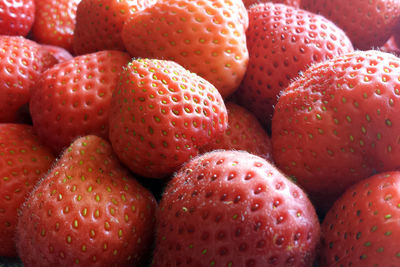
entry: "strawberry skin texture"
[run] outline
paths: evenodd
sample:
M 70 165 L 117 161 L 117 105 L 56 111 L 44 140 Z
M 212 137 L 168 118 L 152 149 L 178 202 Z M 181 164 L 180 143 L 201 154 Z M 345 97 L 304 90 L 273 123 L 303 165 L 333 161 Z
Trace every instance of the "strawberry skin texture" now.
M 61 47 L 50 45 L 42 45 L 41 44 L 40 49 L 42 55 L 41 59 L 43 63 L 43 69 L 46 70 L 50 68 L 56 64 L 69 60 L 71 60 L 73 57 L 68 51 Z
M 396 24 L 399 20 L 400 14 L 400 0 L 373 0 L 369 1 L 361 0 L 354 0 L 350 1 L 344 0 L 301 0 L 301 7 L 312 12 L 320 14 L 332 21 L 345 31 L 351 40 L 355 48 L 365 50 L 381 46 L 388 40 Z
M 82 0 L 78 6 L 76 17 L 76 25 L 73 40 L 73 49 L 75 53 L 79 55 L 84 54 L 91 53 L 103 50 L 120 50 L 124 51 L 125 47 L 122 41 L 121 36 L 122 27 L 127 19 L 132 15 L 154 4 L 156 0 Z
M 168 184 L 161 201 L 157 216 L 156 244 L 152 267 L 166 266 L 311 266 L 316 254 L 315 249 L 320 237 L 320 225 L 313 206 L 302 190 L 283 176 L 279 171 L 263 159 L 245 152 L 231 151 L 216 151 L 201 155 L 187 163 L 173 178 Z
M 222 0 L 202 1 L 178 0 L 169 0 L 165 1 L 159 1 L 153 6 L 130 17 L 123 27 L 122 38 L 128 52 L 134 57 L 142 57 L 164 59 L 175 61 L 187 69 L 206 79 L 216 87 L 224 98 L 233 93 L 238 87 L 243 77 L 247 67 L 248 55 L 245 32 L 248 25 L 248 19 L 247 12 L 241 0 Z
M 35 16 L 35 4 L 34 0 L 2 0 L 0 3 L 0 35 L 21 36 L 27 36 L 34 22 Z
M 0 36 L 0 123 L 14 122 L 16 119 L 17 112 L 20 107 L 29 102 L 30 94 L 30 90 L 40 76 L 43 69 L 43 65 L 41 58 L 40 45 L 23 37 L 9 36 Z
M 400 251 L 399 247 L 400 233 L 399 223 L 400 219 L 400 172 L 388 172 L 375 175 L 358 183 L 347 190 L 336 202 L 325 218 L 322 224 L 322 228 L 323 242 L 321 248 L 321 266 L 382 266 L 391 267 L 400 266 Z
M 39 141 L 38 137 L 34 134 L 32 126 L 28 125 L 7 123 L 2 123 L 0 126 L 0 195 L 2 196 L 0 200 L 0 255 L 8 257 L 16 257 L 17 253 L 15 245 L 14 234 L 17 223 L 17 214 L 21 205 L 25 200 L 36 183 L 49 169 L 54 159 L 54 157 L 48 148 L 44 147 Z
M 22 262 L 27 266 L 70 266 L 77 264 L 84 266 L 141 266 L 151 244 L 152 240 L 156 202 L 151 193 L 130 176 L 129 172 L 120 165 L 113 152 L 110 144 L 102 138 L 95 136 L 87 136 L 76 139 L 65 152 L 51 171 L 36 187 L 24 204 L 17 228 L 17 245 Z
M 227 111 L 221 96 L 216 88 L 207 81 L 172 61 L 149 59 L 139 59 L 131 61 L 121 75 L 120 81 L 112 99 L 110 115 L 110 139 L 114 149 L 122 162 L 134 172 L 146 177 L 157 178 L 163 178 L 179 168 L 183 163 L 199 153 L 199 148 L 207 143 L 212 141 L 224 132 L 227 126 Z
M 209 151 L 220 149 L 231 150 L 243 150 L 255 155 L 259 156 L 267 160 L 272 161 L 272 150 L 270 138 L 257 120 L 254 115 L 244 108 L 232 102 L 227 102 L 225 103 L 228 114 L 228 126 L 224 133 L 213 142 L 207 144 L 200 149 L 202 153 Z
M 76 11 L 80 0 L 36 0 L 36 9 L 35 20 L 32 28 L 34 39 L 40 43 L 53 45 L 62 47 L 72 52 L 72 42 L 75 25 Z
M 248 9 L 253 5 L 261 3 L 269 2 L 274 3 L 279 3 L 294 7 L 299 8 L 300 6 L 301 0 L 243 0 L 243 2 L 246 8 Z
M 314 200 L 316 205 L 328 207 L 348 186 L 375 173 L 400 168 L 400 150 L 399 139 L 400 125 L 397 118 L 400 111 L 399 101 L 400 89 L 400 59 L 390 54 L 376 51 L 361 51 L 348 54 L 311 67 L 285 90 L 278 101 L 272 122 L 272 141 L 274 161 L 281 170 L 298 181 Z
M 58 153 L 64 148 L 68 146 L 76 137 L 90 134 L 94 134 L 102 137 L 108 140 L 108 127 L 109 111 L 111 103 L 112 93 L 117 84 L 119 75 L 123 66 L 129 62 L 130 58 L 128 54 L 120 51 L 103 51 L 80 56 L 56 65 L 44 72 L 32 90 L 30 102 L 30 110 L 35 130 L 44 143 Z
M 249 9 L 249 28 L 247 32 L 249 55 L 249 66 L 238 94 L 240 98 L 240 103 L 254 113 L 264 126 L 270 127 L 273 111 L 279 95 L 300 72 L 306 70 L 310 65 L 353 51 L 352 45 L 345 33 L 331 22 L 324 18 L 306 11 L 280 4 L 269 3 L 257 4 Z

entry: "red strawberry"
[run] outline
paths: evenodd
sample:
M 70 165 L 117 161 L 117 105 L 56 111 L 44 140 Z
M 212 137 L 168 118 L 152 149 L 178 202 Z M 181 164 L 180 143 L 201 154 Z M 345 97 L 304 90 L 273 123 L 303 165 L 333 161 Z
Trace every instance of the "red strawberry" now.
M 128 63 L 130 59 L 126 53 L 118 51 L 102 51 L 96 53 L 80 56 L 73 59 L 56 65 L 44 72 L 33 89 L 30 104 L 30 109 L 34 127 L 40 138 L 50 147 L 56 152 L 59 152 L 65 147 L 69 145 L 76 137 L 89 134 L 93 134 L 98 135 L 104 138 L 108 138 L 108 118 L 111 101 L 112 93 L 116 86 L 118 81 L 118 77 L 124 65 Z
M 316 246 L 319 241 L 320 229 L 319 222 L 312 204 L 302 190 L 283 176 L 279 171 L 262 158 L 244 152 L 228 151 L 218 151 L 205 154 L 190 161 L 177 173 L 168 185 L 161 201 L 157 217 L 157 238 L 152 267 L 161 266 L 311 266 L 316 254 Z
M 40 43 L 49 44 L 59 46 L 71 51 L 72 51 L 72 41 L 75 25 L 75 21 L 77 6 L 80 0 L 35 0 L 36 6 L 35 22 L 32 29 L 35 40 Z
M 243 150 L 253 154 L 264 158 L 264 159 L 272 161 L 272 151 L 270 139 L 268 135 L 257 120 L 254 115 L 242 107 L 232 102 L 225 103 L 228 114 L 228 126 L 223 136 L 218 137 L 216 141 L 207 144 L 201 148 L 202 152 L 210 151 L 219 149 L 232 150 Z
M 397 118 L 400 111 L 400 59 L 390 54 L 376 51 L 360 51 L 336 58 L 311 67 L 285 90 L 278 101 L 272 123 L 272 135 L 273 157 L 278 167 L 287 174 L 295 177 L 315 201 L 317 205 L 327 207 L 350 185 L 375 173 L 400 168 L 400 144 L 399 140 L 400 124 Z
M 396 40 L 394 36 L 391 36 L 387 42 L 382 46 L 378 49 L 384 52 L 391 53 L 397 56 L 399 56 L 400 54 L 400 49 L 397 44 Z
M 200 147 L 209 142 L 213 142 L 227 128 L 227 113 L 224 103 L 217 89 L 208 82 L 195 74 L 191 73 L 175 62 L 169 61 L 146 59 L 138 59 L 132 61 L 122 73 L 120 81 L 112 100 L 110 115 L 110 139 L 114 149 L 119 157 L 133 172 L 147 177 L 162 178 L 170 174 L 192 157 L 197 155 Z
M 350 0 L 301 0 L 301 7 L 315 13 L 319 13 L 332 21 L 345 31 L 352 41 L 354 46 L 359 49 L 368 49 L 381 46 L 388 40 L 394 28 L 400 17 L 400 0 Z
M 20 124 L 0 124 L 0 194 L 2 197 L 0 199 L 0 256 L 15 257 L 17 255 L 14 238 L 14 234 L 17 223 L 17 212 L 38 180 L 47 172 L 54 158 L 49 149 L 41 145 L 31 126 Z
M 151 193 L 132 178 L 127 170 L 121 167 L 114 154 L 110 145 L 104 140 L 95 136 L 87 136 L 78 139 L 67 149 L 52 170 L 37 186 L 25 203 L 22 209 L 17 228 L 17 245 L 21 259 L 26 266 L 70 266 L 77 264 L 84 266 L 144 266 L 143 261 L 152 243 L 152 235 L 154 222 L 153 218 L 156 206 L 155 200 Z
M 47 45 L 41 45 L 40 48 L 42 55 L 43 68 L 46 70 L 56 64 L 69 60 L 71 60 L 73 57 L 68 51 L 63 48 L 57 46 Z
M 251 6 L 256 4 L 268 2 L 286 4 L 284 5 L 292 6 L 297 8 L 300 7 L 301 0 L 243 0 L 243 2 L 246 8 L 249 9 Z
M 399 223 L 400 219 L 400 172 L 386 172 L 369 178 L 348 189 L 336 202 L 325 218 L 322 225 L 323 243 L 321 250 L 321 266 L 382 266 L 391 267 L 400 266 L 400 251 L 399 247 L 400 233 Z
M 35 4 L 34 0 L 0 0 L 0 35 L 27 36 L 33 24 L 35 17 Z
M 132 16 L 126 23 L 122 32 L 122 38 L 127 49 L 132 56 L 164 59 L 168 59 L 177 62 L 187 69 L 204 78 L 215 86 L 223 97 L 226 97 L 234 92 L 238 87 L 246 70 L 248 58 L 245 30 L 247 29 L 248 21 L 247 12 L 241 0 L 223 0 L 201 1 L 178 0 L 159 1 L 153 6 Z
M 34 42 L 22 37 L 0 36 L 0 122 L 15 122 L 17 112 L 20 107 L 29 102 L 30 94 L 30 90 L 40 75 L 43 69 L 43 64 L 41 58 L 40 46 Z
M 265 3 L 254 6 L 249 9 L 249 17 L 250 21 L 247 33 L 249 53 L 250 57 L 248 70 L 238 94 L 241 103 L 255 114 L 262 124 L 269 126 L 273 112 L 273 108 L 281 91 L 287 87 L 290 82 L 298 76 L 299 72 L 306 70 L 310 65 L 348 52 L 352 52 L 353 48 L 350 41 L 341 29 L 321 16 L 315 15 L 308 12 L 281 4 Z
M 78 6 L 76 17 L 76 26 L 73 39 L 73 49 L 76 54 L 85 54 L 108 49 L 125 50 L 125 48 L 121 38 L 122 27 L 129 16 L 146 8 L 152 5 L 157 0 L 82 0 Z

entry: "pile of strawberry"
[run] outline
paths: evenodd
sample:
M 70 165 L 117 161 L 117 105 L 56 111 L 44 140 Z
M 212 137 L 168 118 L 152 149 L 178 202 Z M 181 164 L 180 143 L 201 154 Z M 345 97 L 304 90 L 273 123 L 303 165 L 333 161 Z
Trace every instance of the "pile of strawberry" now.
M 277 266 L 400 266 L 400 57 L 400 0 L 275 0 L 0 0 L 0 258 L 7 262 L 17 261 L 27 266 L 220 266 L 234 267 Z

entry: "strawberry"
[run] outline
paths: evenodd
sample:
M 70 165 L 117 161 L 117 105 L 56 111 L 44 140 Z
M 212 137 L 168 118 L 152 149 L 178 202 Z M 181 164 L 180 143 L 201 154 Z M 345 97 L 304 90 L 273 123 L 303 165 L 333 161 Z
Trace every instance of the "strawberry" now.
M 345 31 L 356 48 L 364 50 L 383 45 L 389 38 L 394 28 L 400 17 L 400 0 L 350 0 L 301 0 L 301 7 L 312 12 L 320 14 L 332 21 Z
M 43 64 L 41 58 L 40 45 L 22 37 L 4 36 L 0 36 L 0 123 L 9 122 L 14 122 L 16 119 L 17 112 L 20 107 L 29 102 L 30 94 L 30 90 L 40 75 L 43 69 Z
M 69 60 L 71 60 L 73 57 L 68 51 L 61 47 L 50 45 L 41 45 L 40 48 L 42 55 L 43 68 L 46 70 L 56 64 Z
M 72 41 L 75 25 L 75 21 L 77 6 L 80 0 L 35 0 L 36 8 L 35 20 L 32 29 L 34 38 L 37 42 L 47 44 L 59 46 L 71 51 L 72 51 Z
M 202 155 L 190 161 L 175 175 L 168 185 L 161 200 L 157 216 L 156 244 L 152 267 L 163 266 L 312 266 L 316 253 L 316 246 L 319 241 L 320 225 L 313 206 L 303 191 L 287 179 L 275 168 L 262 158 L 244 152 L 230 151 L 217 151 Z
M 223 0 L 201 1 L 178 0 L 159 1 L 151 7 L 135 14 L 125 23 L 122 33 L 122 38 L 127 50 L 132 56 L 164 59 L 168 59 L 176 62 L 207 80 L 217 88 L 222 96 L 226 97 L 234 92 L 238 87 L 246 70 L 248 58 L 245 30 L 247 29 L 248 21 L 247 12 L 241 0 Z
M 272 122 L 272 141 L 274 161 L 280 169 L 297 180 L 310 195 L 318 206 L 326 209 L 350 185 L 375 173 L 400 168 L 400 146 L 399 139 L 400 125 L 397 118 L 400 111 L 399 99 L 400 91 L 400 59 L 390 54 L 377 51 L 359 51 L 342 56 L 311 67 L 285 90 L 279 99 Z
M 129 16 L 146 8 L 152 5 L 157 0 L 82 0 L 78 6 L 76 17 L 76 25 L 73 38 L 73 49 L 76 54 L 83 54 L 90 53 L 102 50 L 125 50 L 125 48 L 121 38 L 122 27 Z
M 17 223 L 17 213 L 20 207 L 36 183 L 48 170 L 54 158 L 49 149 L 43 146 L 33 132 L 32 126 L 20 124 L 12 124 L 2 123 L 0 126 L 0 195 L 2 196 L 0 200 L 0 256 L 15 257 L 17 254 L 14 239 L 14 234 Z
M 223 135 L 219 137 L 213 142 L 207 144 L 200 149 L 202 153 L 209 151 L 220 149 L 231 150 L 243 150 L 253 154 L 264 158 L 264 159 L 272 161 L 272 151 L 270 139 L 268 135 L 257 120 L 254 115 L 242 107 L 232 102 L 227 102 L 225 103 L 228 114 L 228 126 Z
M 121 75 L 120 81 L 112 99 L 110 115 L 110 139 L 114 149 L 122 162 L 128 166 L 133 172 L 146 177 L 163 178 L 179 168 L 181 164 L 198 154 L 200 147 L 215 140 L 217 136 L 223 133 L 227 126 L 227 112 L 221 96 L 214 86 L 202 78 L 188 71 L 178 64 L 172 61 L 147 59 L 137 59 L 131 61 Z
M 90 134 L 94 134 L 108 139 L 108 118 L 111 101 L 112 93 L 116 86 L 118 81 L 118 76 L 121 71 L 123 66 L 128 63 L 130 59 L 127 53 L 117 51 L 103 51 L 80 56 L 56 65 L 43 73 L 33 89 L 30 101 L 30 110 L 35 130 L 44 143 L 58 153 L 65 147 L 69 145 L 76 137 Z
M 35 17 L 35 4 L 34 0 L 0 0 L 0 35 L 8 35 L 16 36 L 18 35 L 23 36 L 27 36 L 33 24 Z
M 394 36 L 391 36 L 387 42 L 382 46 L 378 49 L 381 51 L 394 54 L 394 55 L 399 56 L 400 54 L 400 48 L 398 46 Z
M 315 15 L 306 11 L 280 4 L 264 3 L 256 5 L 249 9 L 249 28 L 247 32 L 249 55 L 249 67 L 238 94 L 240 99 L 240 103 L 253 112 L 264 126 L 270 127 L 271 117 L 280 92 L 288 86 L 291 81 L 297 77 L 299 72 L 306 70 L 310 65 L 348 52 L 352 52 L 353 48 L 350 41 L 341 29 L 321 16 Z
M 249 9 L 251 6 L 256 4 L 268 2 L 286 4 L 284 5 L 292 6 L 298 8 L 300 7 L 301 0 L 243 0 L 243 2 L 246 8 Z
M 153 218 L 156 207 L 156 201 L 149 191 L 141 186 L 119 163 L 114 154 L 110 145 L 102 138 L 95 136 L 86 136 L 75 140 L 65 152 L 51 171 L 37 186 L 23 205 L 17 228 L 17 246 L 21 259 L 25 266 L 70 266 L 77 264 L 84 266 L 144 266 L 143 261 L 152 243 L 152 235 L 154 222 Z
M 321 266 L 384 266 L 391 267 L 400 266 L 400 252 L 399 248 L 400 232 L 399 224 L 400 218 L 400 172 L 388 172 L 375 175 L 358 183 L 347 190 L 336 202 L 325 218 L 322 225 L 323 244 L 321 248 Z

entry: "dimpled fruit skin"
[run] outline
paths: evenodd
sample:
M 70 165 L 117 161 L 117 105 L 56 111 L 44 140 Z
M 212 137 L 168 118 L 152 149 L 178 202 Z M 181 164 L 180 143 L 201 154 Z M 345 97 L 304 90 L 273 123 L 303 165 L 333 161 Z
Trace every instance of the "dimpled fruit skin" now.
M 155 0 L 82 0 L 78 6 L 76 17 L 76 25 L 73 40 L 73 49 L 76 54 L 80 55 L 108 49 L 111 50 L 120 50 L 124 51 L 125 47 L 122 41 L 121 36 L 122 27 L 127 19 L 132 15 L 154 4 Z
M 400 233 L 399 223 L 400 217 L 400 172 L 388 172 L 375 175 L 360 182 L 356 185 L 350 188 L 338 199 L 323 221 L 322 227 L 323 243 L 321 247 L 321 266 L 384 266 L 391 267 L 400 266 L 400 251 L 399 247 Z
M 39 51 L 40 46 L 36 43 L 22 37 L 10 36 L 0 36 L 0 122 L 14 122 L 16 118 L 16 113 L 21 106 L 29 102 L 30 90 L 42 72 L 43 64 L 40 58 L 41 54 Z
M 224 133 L 213 142 L 207 144 L 201 148 L 201 153 L 218 149 L 233 150 L 243 150 L 263 158 L 272 162 L 272 148 L 270 138 L 266 132 L 262 127 L 253 114 L 248 111 L 244 108 L 232 102 L 225 102 L 226 107 L 228 114 L 228 126 Z
M 204 154 L 187 163 L 173 178 L 168 184 L 161 201 L 157 216 L 156 244 L 152 267 L 166 266 L 312 266 L 316 253 L 315 249 L 320 237 L 320 225 L 313 206 L 301 189 L 287 179 L 271 165 L 261 158 L 245 152 L 231 151 L 218 151 Z
M 154 225 L 154 214 L 157 204 L 150 192 L 139 184 L 120 164 L 112 150 L 111 145 L 103 139 L 96 136 L 87 136 L 76 139 L 64 153 L 52 170 L 36 187 L 23 206 L 17 229 L 17 245 L 20 257 L 25 266 L 71 266 L 78 264 L 85 266 L 144 266 L 145 257 L 151 245 Z
M 400 14 L 400 0 L 350 0 L 302 0 L 301 7 L 315 13 L 319 13 L 336 24 L 345 31 L 352 41 L 355 48 L 365 50 L 383 45 L 389 38 L 396 24 L 399 20 Z
M 300 7 L 301 0 L 243 0 L 243 2 L 246 8 L 248 9 L 253 5 L 260 3 L 270 2 L 275 3 L 279 3 L 298 8 Z
M 243 77 L 247 67 L 248 55 L 245 32 L 248 25 L 248 19 L 247 12 L 241 0 L 215 0 L 209 1 L 168 0 L 157 2 L 154 6 L 136 14 L 127 21 L 122 32 L 122 38 L 129 53 L 133 56 L 173 60 L 187 69 L 206 79 L 216 87 L 224 98 L 233 93 L 238 87 Z
M 249 9 L 249 28 L 247 32 L 249 55 L 249 66 L 238 94 L 240 98 L 240 103 L 246 107 L 255 114 L 262 124 L 269 127 L 276 102 L 281 91 L 287 87 L 291 81 L 295 79 L 301 71 L 305 70 L 314 63 L 326 60 L 345 53 L 353 51 L 352 44 L 343 31 L 325 18 L 306 11 L 280 4 L 265 3 L 256 5 Z
M 35 0 L 0 0 L 0 35 L 21 36 L 26 36 L 29 32 L 34 22 L 35 16 Z
M 170 174 L 192 157 L 198 155 L 199 147 L 209 142 L 214 141 L 217 136 L 222 134 L 227 126 L 227 112 L 221 96 L 214 86 L 202 78 L 188 71 L 178 64 L 172 61 L 149 59 L 137 59 L 131 61 L 123 72 L 117 88 L 113 96 L 110 114 L 110 139 L 114 149 L 122 162 L 130 168 L 133 172 L 147 177 L 162 178 Z
M 118 76 L 121 71 L 123 66 L 128 63 L 130 59 L 127 53 L 116 51 L 103 51 L 76 57 L 71 60 L 58 64 L 45 72 L 32 90 L 30 102 L 30 110 L 35 130 L 44 143 L 51 147 L 55 152 L 59 152 L 65 147 L 69 145 L 75 137 L 91 134 L 95 134 L 104 138 L 108 139 L 108 120 L 112 94 L 118 82 Z
M 72 52 L 72 42 L 75 25 L 75 22 L 77 6 L 80 0 L 36 0 L 36 12 L 35 19 L 32 30 L 35 40 L 40 43 L 54 45 L 62 47 Z
M 272 135 L 273 157 L 278 167 L 287 174 L 295 177 L 300 185 L 308 192 L 317 205 L 328 205 L 350 185 L 375 173 L 400 168 L 400 146 L 399 139 L 400 125 L 397 120 L 400 109 L 398 97 L 400 93 L 400 59 L 390 54 L 376 51 L 359 51 L 342 56 L 311 67 L 297 80 L 286 89 L 281 96 L 276 107 L 272 123 Z
M 0 125 L 0 190 L 1 194 L 0 205 L 0 256 L 15 257 L 17 256 L 15 244 L 14 235 L 17 223 L 17 214 L 20 206 L 26 199 L 36 183 L 48 170 L 53 162 L 54 158 L 49 149 L 45 147 L 39 142 L 38 138 L 33 132 L 32 126 L 20 124 L 10 124 L 4 123 Z

